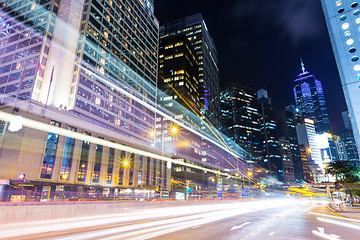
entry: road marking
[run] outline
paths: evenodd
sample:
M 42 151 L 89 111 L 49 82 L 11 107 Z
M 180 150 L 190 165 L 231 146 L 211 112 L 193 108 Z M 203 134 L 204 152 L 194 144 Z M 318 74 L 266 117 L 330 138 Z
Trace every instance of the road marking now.
M 270 235 L 268 236 L 273 236 L 274 234 L 274 232 L 272 232 L 268 234 Z
M 345 222 L 338 221 L 324 218 L 318 217 L 317 216 L 317 220 L 324 222 L 325 222 L 337 225 L 346 227 L 351 228 L 358 230 L 360 230 L 360 226 L 353 224 Z
M 311 232 L 316 235 L 324 238 L 330 240 L 340 240 L 340 236 L 334 235 L 335 234 L 328 235 L 330 234 L 325 234 L 324 228 L 322 227 L 318 227 L 318 231 L 314 230 Z
M 324 214 L 312 212 L 308 212 L 309 214 L 322 216 L 327 217 L 338 219 L 342 220 L 351 221 L 360 222 L 360 220 L 348 218 L 335 216 Z
M 242 224 L 237 226 L 233 226 L 230 230 L 231 231 L 236 230 L 242 228 L 242 227 L 247 225 L 251 223 L 252 222 L 246 222 Z
M 197 226 L 191 227 L 194 229 L 199 228 L 201 226 L 199 225 Z

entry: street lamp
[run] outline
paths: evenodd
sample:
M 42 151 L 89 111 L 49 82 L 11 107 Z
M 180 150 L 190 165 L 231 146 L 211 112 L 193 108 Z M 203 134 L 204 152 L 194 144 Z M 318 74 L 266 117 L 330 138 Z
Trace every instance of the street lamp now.
M 169 129 L 169 131 L 170 135 L 175 136 L 179 133 L 179 128 L 177 125 L 173 124 L 172 124 Z M 161 131 L 161 154 L 163 157 L 164 153 L 164 131 Z M 160 179 L 159 177 L 160 185 L 160 201 L 162 201 L 163 183 L 162 178 L 163 180 L 162 175 Z M 155 130 L 151 130 L 148 134 L 150 138 L 155 138 L 157 134 Z M 167 168 L 171 168 L 171 163 L 168 162 L 167 164 Z

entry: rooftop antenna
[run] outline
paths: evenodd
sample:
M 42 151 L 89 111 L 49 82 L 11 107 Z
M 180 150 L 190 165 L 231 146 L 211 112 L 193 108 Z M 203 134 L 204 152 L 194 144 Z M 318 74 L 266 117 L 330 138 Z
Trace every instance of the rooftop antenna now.
M 308 73 L 305 69 L 302 57 L 301 58 L 301 62 L 302 70 L 302 74 L 304 74 Z

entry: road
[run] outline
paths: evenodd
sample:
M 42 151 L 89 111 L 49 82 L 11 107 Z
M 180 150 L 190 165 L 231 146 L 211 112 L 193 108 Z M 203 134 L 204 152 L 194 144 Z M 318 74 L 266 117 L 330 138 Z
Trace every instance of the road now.
M 125 239 L 129 240 L 142 239 L 178 240 L 187 239 L 204 240 L 214 239 L 239 240 L 258 239 L 263 240 L 274 239 L 278 240 L 301 239 L 339 239 L 356 240 L 360 239 L 360 220 L 343 218 L 331 212 L 325 205 L 307 200 L 281 199 L 263 199 L 248 201 L 222 201 L 214 203 L 210 202 L 204 204 L 175 206 L 149 209 L 137 209 L 127 213 L 119 213 L 97 216 L 58 220 L 54 221 L 39 222 L 16 224 L 11 224 L 0 226 L 0 239 L 16 239 L 37 240 L 44 239 L 67 240 L 90 239 Z

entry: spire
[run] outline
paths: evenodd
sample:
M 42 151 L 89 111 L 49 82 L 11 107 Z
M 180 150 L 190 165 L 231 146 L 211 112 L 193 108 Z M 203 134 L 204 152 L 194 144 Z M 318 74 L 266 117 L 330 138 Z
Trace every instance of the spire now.
M 301 75 L 308 73 L 305 69 L 305 68 L 302 57 L 300 57 L 301 61 L 302 73 Z

